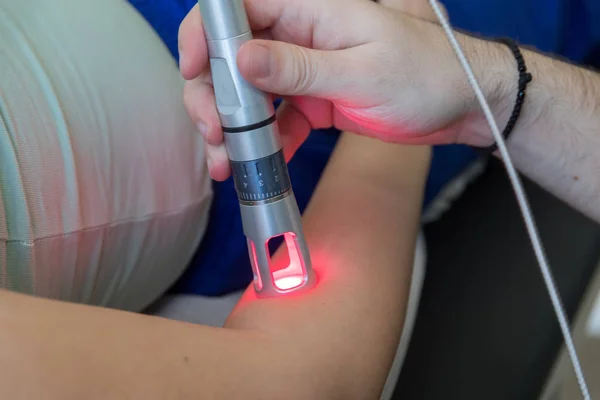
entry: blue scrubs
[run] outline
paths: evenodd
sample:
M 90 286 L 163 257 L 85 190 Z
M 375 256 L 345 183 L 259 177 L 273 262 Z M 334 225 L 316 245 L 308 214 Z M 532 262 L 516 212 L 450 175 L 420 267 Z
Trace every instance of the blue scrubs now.
M 591 24 L 591 15 L 600 15 L 600 7 L 592 0 L 445 0 L 445 4 L 454 27 L 488 36 L 509 36 L 517 39 L 524 44 L 532 45 L 545 52 L 557 53 L 576 61 L 581 61 L 600 34 L 600 28 Z M 215 196 L 209 223 L 205 237 L 188 269 L 172 290 L 178 293 L 188 293 L 206 295 L 220 295 L 245 288 L 253 280 L 243 233 L 236 194 L 231 179 L 224 182 L 214 182 Z M 289 170 L 301 211 L 305 209 L 338 138 L 339 132 L 333 129 L 313 131 L 289 164 Z M 177 35 L 179 24 L 194 4 L 195 0 L 129 0 L 156 30 L 174 57 L 178 58 Z M 442 188 L 477 158 L 477 154 L 468 147 L 456 145 L 434 147 L 431 167 L 426 186 L 425 206 L 437 195 Z

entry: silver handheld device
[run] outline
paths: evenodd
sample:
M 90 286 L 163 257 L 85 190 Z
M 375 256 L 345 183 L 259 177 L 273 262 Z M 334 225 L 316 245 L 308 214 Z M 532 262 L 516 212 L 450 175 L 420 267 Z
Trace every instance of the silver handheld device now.
M 247 239 L 249 254 L 254 274 L 254 287 L 258 297 L 274 297 L 314 286 L 315 278 L 301 223 L 301 217 L 291 184 L 281 142 L 273 104 L 268 95 L 247 82 L 238 71 L 236 59 L 239 48 L 253 37 L 242 0 L 198 0 L 207 43 L 216 102 L 240 207 L 244 233 Z M 269 247 L 270 241 L 283 239 L 287 250 L 287 259 L 283 258 L 276 263 L 272 263 Z

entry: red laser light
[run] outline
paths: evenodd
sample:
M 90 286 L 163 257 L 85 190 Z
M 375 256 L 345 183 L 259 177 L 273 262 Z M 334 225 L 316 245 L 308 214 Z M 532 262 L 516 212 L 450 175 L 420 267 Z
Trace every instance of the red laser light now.
M 282 290 L 289 290 L 298 287 L 304 283 L 305 279 L 305 273 L 300 250 L 297 244 L 295 233 L 284 233 L 284 237 L 287 253 L 287 260 L 289 260 L 286 265 L 276 271 L 272 271 L 273 282 L 277 289 Z M 268 246 L 268 242 L 264 245 Z M 281 261 L 285 263 L 285 259 Z

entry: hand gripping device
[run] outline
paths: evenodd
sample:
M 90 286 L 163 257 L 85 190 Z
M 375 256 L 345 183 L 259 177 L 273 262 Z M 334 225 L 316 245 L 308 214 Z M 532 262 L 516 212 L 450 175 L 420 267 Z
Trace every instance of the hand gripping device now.
M 312 287 L 316 282 L 301 223 L 301 215 L 293 192 L 279 133 L 273 104 L 268 95 L 248 83 L 238 71 L 236 59 L 239 48 L 253 37 L 242 0 L 198 0 L 207 43 L 216 102 L 240 207 L 242 222 L 254 275 L 254 287 L 258 297 L 274 297 Z M 283 262 L 272 263 L 269 247 L 270 241 L 280 239 L 284 241 L 288 256 Z

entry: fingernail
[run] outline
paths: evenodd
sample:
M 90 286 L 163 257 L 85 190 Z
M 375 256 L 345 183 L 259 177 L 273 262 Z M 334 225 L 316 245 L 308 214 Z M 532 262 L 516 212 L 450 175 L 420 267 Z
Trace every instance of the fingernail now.
M 272 58 L 272 54 L 270 50 L 262 45 L 258 44 L 255 44 L 252 49 L 250 64 L 251 69 L 250 71 L 252 76 L 256 78 L 264 78 L 269 77 L 272 73 L 273 68 L 272 67 L 273 62 Z
M 197 128 L 199 132 L 205 140 L 207 140 L 207 136 L 208 130 L 207 126 L 204 122 L 200 121 L 199 120 L 196 124 Z

